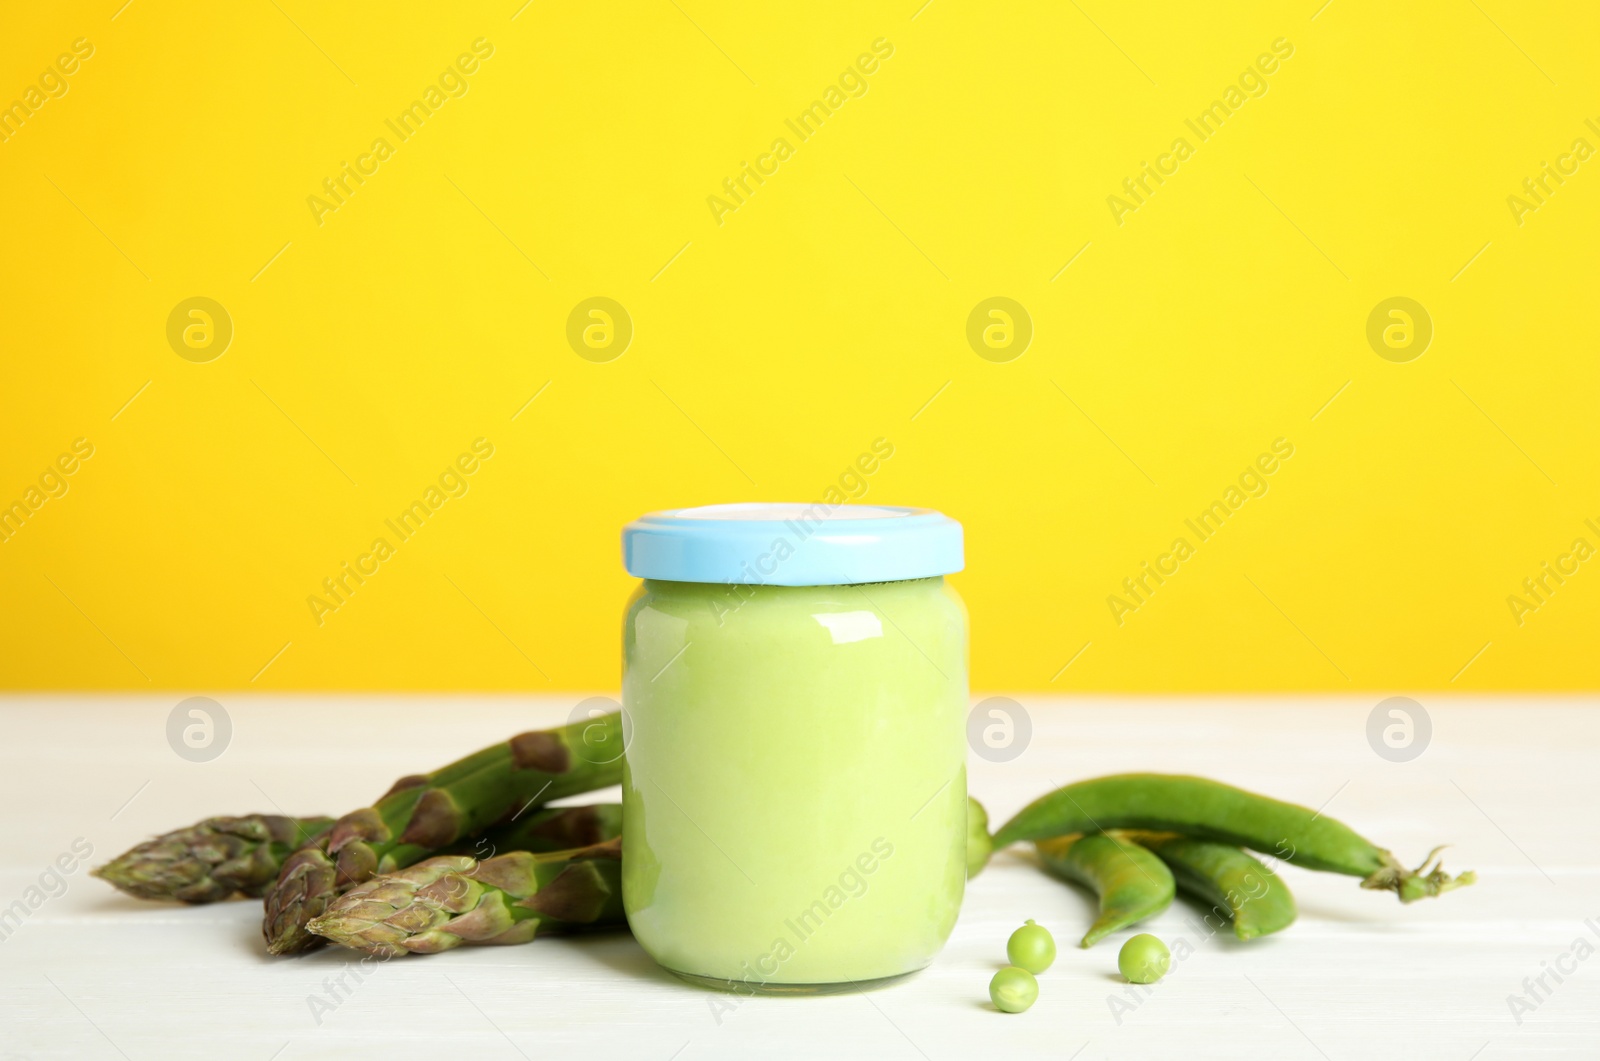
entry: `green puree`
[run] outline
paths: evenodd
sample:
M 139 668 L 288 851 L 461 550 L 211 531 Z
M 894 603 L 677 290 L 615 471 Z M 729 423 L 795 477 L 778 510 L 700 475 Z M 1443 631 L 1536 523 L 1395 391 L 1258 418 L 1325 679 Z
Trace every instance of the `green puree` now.
M 648 580 L 640 586 L 626 613 L 624 637 L 624 702 L 632 724 L 624 775 L 624 901 L 632 930 L 647 952 L 671 971 L 754 987 L 859 982 L 912 972 L 928 964 L 951 932 L 963 895 L 967 820 L 964 721 L 967 705 L 965 612 L 959 597 L 939 577 L 859 586 L 737 587 Z

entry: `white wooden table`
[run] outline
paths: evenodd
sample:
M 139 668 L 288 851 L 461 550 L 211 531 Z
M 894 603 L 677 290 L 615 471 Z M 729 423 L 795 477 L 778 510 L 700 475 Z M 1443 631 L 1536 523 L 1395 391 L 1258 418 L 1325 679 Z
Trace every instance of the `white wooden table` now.
M 1600 941 L 1600 700 L 1421 700 L 1433 719 L 1431 745 L 1414 762 L 1386 762 L 1367 745 L 1366 717 L 1378 699 L 1051 700 L 1021 695 L 1035 726 L 1027 752 L 1006 765 L 972 758 L 971 788 L 997 821 L 1058 782 L 1131 769 L 1202 773 L 1325 810 L 1411 860 L 1450 840 L 1449 869 L 1477 868 L 1479 885 L 1407 908 L 1346 878 L 1286 869 L 1302 918 L 1282 935 L 1245 944 L 1195 931 L 1196 909 L 1182 902 L 1146 926 L 1170 942 L 1186 936 L 1197 951 L 1129 1008 L 1114 963 L 1121 935 L 1085 953 L 1070 945 L 1089 920 L 1090 899 L 1039 872 L 1021 851 L 999 855 L 970 886 L 961 919 L 945 952 L 926 973 L 870 995 L 728 1001 L 664 975 L 626 934 L 400 959 L 336 986 L 351 954 L 331 949 L 286 961 L 262 953 L 254 901 L 190 908 L 126 899 L 80 869 L 0 946 L 0 1058 L 279 1059 L 354 1057 L 591 1058 L 1133 1058 L 1182 1057 L 1479 1059 L 1600 1056 L 1600 955 L 1576 961 L 1574 940 Z M 337 812 L 369 803 L 397 775 L 432 766 L 521 729 L 560 723 L 580 696 L 541 699 L 418 697 L 222 698 L 234 727 L 227 752 L 210 763 L 184 762 L 166 744 L 166 717 L 179 698 L 12 697 L 0 701 L 0 905 L 11 905 L 77 837 L 93 845 L 95 865 L 148 835 L 218 812 Z M 1063 948 L 1031 1012 L 1005 1016 L 990 1009 L 985 990 L 1011 929 L 1030 916 L 1052 928 Z M 1549 990 L 1530 997 L 1523 980 L 1544 972 Z M 1557 962 L 1573 970 L 1559 984 L 1546 971 Z M 310 998 L 337 1002 L 315 1020 Z M 1507 997 L 1530 1003 L 1519 1025 Z

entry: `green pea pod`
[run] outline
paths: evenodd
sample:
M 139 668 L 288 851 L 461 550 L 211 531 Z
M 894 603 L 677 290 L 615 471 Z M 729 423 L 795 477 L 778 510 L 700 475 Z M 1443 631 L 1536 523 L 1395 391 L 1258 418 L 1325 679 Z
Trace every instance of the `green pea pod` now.
M 1106 936 L 1164 911 L 1173 901 L 1175 890 L 1174 875 L 1160 859 L 1137 843 L 1101 834 L 1036 841 L 1035 845 L 1046 868 L 1059 877 L 1085 885 L 1095 891 L 1099 899 L 1099 915 L 1081 941 L 1080 947 L 1088 948 Z
M 1133 833 L 1126 837 L 1150 850 L 1171 869 L 1179 889 L 1211 905 L 1214 912 L 1228 912 L 1237 939 L 1248 940 L 1282 930 L 1296 920 L 1297 906 L 1286 884 L 1259 861 L 1236 847 L 1169 834 Z
M 988 830 L 988 817 L 986 811 L 981 804 L 969 795 L 967 801 L 968 812 L 967 823 L 968 827 L 966 849 L 967 879 L 975 877 L 985 866 L 994 848 Z
M 1207 779 L 1182 775 L 1124 774 L 1072 783 L 1042 797 L 1020 811 L 993 836 L 996 849 L 1018 842 L 1119 828 L 1176 833 L 1269 853 L 1304 867 L 1362 877 L 1363 888 L 1395 891 L 1405 903 L 1472 883 L 1477 878 L 1470 871 L 1452 879 L 1434 860 L 1440 848 L 1435 848 L 1417 869 L 1407 869 L 1388 850 L 1379 848 L 1339 821 L 1303 807 L 1262 796 Z

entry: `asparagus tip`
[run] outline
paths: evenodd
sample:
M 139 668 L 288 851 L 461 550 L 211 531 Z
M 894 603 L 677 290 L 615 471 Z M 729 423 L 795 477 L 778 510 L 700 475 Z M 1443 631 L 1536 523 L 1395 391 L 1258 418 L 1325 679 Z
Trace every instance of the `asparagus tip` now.
M 125 894 L 135 898 L 151 900 L 173 899 L 177 897 L 174 892 L 183 882 L 174 882 L 155 875 L 139 872 L 124 858 L 119 858 L 90 870 L 90 876 L 104 881 Z

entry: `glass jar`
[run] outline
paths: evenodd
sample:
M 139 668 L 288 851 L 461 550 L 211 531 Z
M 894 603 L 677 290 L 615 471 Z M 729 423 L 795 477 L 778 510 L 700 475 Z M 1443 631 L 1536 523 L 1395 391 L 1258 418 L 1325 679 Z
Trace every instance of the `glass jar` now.
M 625 567 L 644 580 L 628 605 L 624 626 L 623 716 L 629 728 L 623 784 L 623 895 L 629 923 L 640 944 L 665 968 L 685 978 L 725 989 L 776 993 L 845 989 L 914 972 L 932 961 L 953 928 L 965 887 L 967 636 L 965 607 L 942 577 L 963 567 L 961 525 L 930 509 L 814 505 L 713 505 L 649 514 L 623 531 Z

